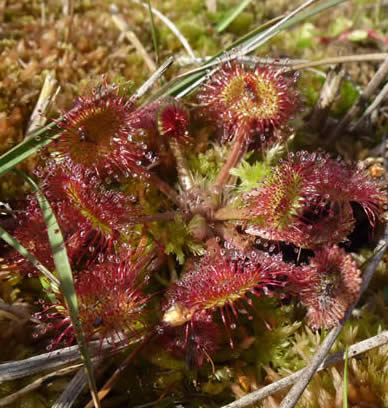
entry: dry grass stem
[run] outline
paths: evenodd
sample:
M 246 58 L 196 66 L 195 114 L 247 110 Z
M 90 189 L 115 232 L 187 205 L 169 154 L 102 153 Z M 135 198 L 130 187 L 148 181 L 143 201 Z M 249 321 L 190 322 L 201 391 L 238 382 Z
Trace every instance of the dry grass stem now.
M 158 17 L 174 34 L 178 39 L 181 43 L 191 58 L 195 59 L 195 55 L 187 40 L 186 39 L 172 21 L 170 20 L 158 10 L 152 7 L 151 6 L 152 13 Z M 136 4 L 140 5 L 148 10 L 148 5 L 138 0 L 131 0 Z
M 53 378 L 59 376 L 63 376 L 69 374 L 81 366 L 78 364 L 72 366 L 63 368 L 56 371 L 48 374 L 39 378 L 16 392 L 1 399 L 0 400 L 0 407 L 16 402 L 20 398 L 25 395 L 39 388 L 43 384 L 47 382 Z
M 154 62 L 151 58 L 142 44 L 134 32 L 130 30 L 128 25 L 124 19 L 121 15 L 119 15 L 117 7 L 115 5 L 111 5 L 110 9 L 113 21 L 117 28 L 124 34 L 127 39 L 135 48 L 143 58 L 150 72 L 152 73 L 156 71 L 156 66 Z
M 351 128 L 352 131 L 356 130 L 369 115 L 380 106 L 381 103 L 387 98 L 388 94 L 388 83 L 387 83 L 368 107 L 365 111 L 360 118 Z
M 329 137 L 328 143 L 336 139 L 340 133 L 346 129 L 352 120 L 358 113 L 362 107 L 377 90 L 381 83 L 386 80 L 388 73 L 388 55 L 386 52 L 384 61 L 381 65 L 376 73 L 370 81 L 362 93 L 357 101 L 348 111 L 335 128 Z
M 115 371 L 109 379 L 100 390 L 98 393 L 98 397 L 100 401 L 105 398 L 120 378 L 120 376 L 128 365 L 130 364 L 133 359 L 149 341 L 151 339 L 148 338 L 132 351 L 127 357 L 120 365 Z M 93 401 L 89 401 L 84 408 L 93 408 Z
M 323 134 L 325 126 L 329 113 L 330 109 L 334 101 L 340 90 L 341 85 L 345 75 L 345 71 L 342 66 L 343 65 L 339 65 L 334 68 L 330 70 L 327 75 L 326 79 L 321 89 L 319 97 L 317 102 L 314 108 L 310 121 L 311 126 L 316 129 L 321 129 Z
M 134 103 L 139 99 L 145 95 L 161 77 L 169 67 L 173 64 L 174 60 L 175 59 L 171 56 L 160 66 L 140 88 L 138 88 L 136 92 L 131 96 L 130 100 L 133 104 Z
M 257 402 L 277 392 L 290 386 L 296 382 L 304 372 L 307 369 L 305 368 L 294 373 L 271 384 L 249 394 L 223 407 L 224 408 L 244 408 Z M 366 340 L 356 343 L 348 348 L 348 358 L 351 358 L 388 343 L 388 331 L 385 331 L 377 335 Z M 327 357 L 318 368 L 317 371 L 321 371 L 345 359 L 345 350 L 343 350 Z
M 309 366 L 304 370 L 296 384 L 292 388 L 280 404 L 279 408 L 293 408 L 296 404 L 305 389 L 308 385 L 311 379 L 328 354 L 331 348 L 347 321 L 350 317 L 354 308 L 358 302 L 361 296 L 368 286 L 371 279 L 379 263 L 384 255 L 388 245 L 388 224 L 385 228 L 383 239 L 379 242 L 374 257 L 369 262 L 363 274 L 363 280 L 359 296 L 357 300 L 350 307 L 339 325 L 333 328 L 325 338 L 312 359 Z
M 87 385 L 87 377 L 83 368 L 81 368 L 73 378 L 67 386 L 65 390 L 56 401 L 52 407 L 53 408 L 70 408 L 74 403 L 84 387 Z
M 0 364 L 0 384 L 5 381 L 9 381 L 39 373 L 46 370 L 57 369 L 65 365 L 80 363 L 81 359 L 78 345 L 74 345 L 28 358 L 24 360 L 7 362 L 7 363 Z M 99 341 L 95 341 L 90 344 L 90 355 L 99 355 L 104 352 L 108 355 L 113 352 L 116 353 L 128 347 L 128 343 L 124 342 L 113 347 L 106 339 L 101 346 Z M 137 339 L 137 341 L 142 341 L 142 339 Z
M 388 57 L 388 53 L 374 53 L 370 54 L 352 55 L 346 56 L 334 57 L 322 59 L 320 60 L 303 63 L 297 65 L 291 66 L 284 71 L 294 71 L 324 65 L 336 64 L 345 63 L 359 62 L 380 61 L 384 61 Z
M 47 119 L 45 115 L 49 106 L 55 99 L 61 87 L 56 87 L 57 83 L 54 72 L 47 73 L 37 102 L 35 106 L 29 121 L 25 134 L 25 138 L 29 138 L 36 131 L 41 127 L 45 125 Z

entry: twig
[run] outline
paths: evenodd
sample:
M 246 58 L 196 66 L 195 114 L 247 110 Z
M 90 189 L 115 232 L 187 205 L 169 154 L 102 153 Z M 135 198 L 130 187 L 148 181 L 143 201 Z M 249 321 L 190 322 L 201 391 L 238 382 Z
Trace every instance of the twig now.
M 56 95 L 58 94 L 60 87 L 56 88 L 55 92 L 54 92 L 57 82 L 54 72 L 49 72 L 46 76 L 37 102 L 35 106 L 29 121 L 25 134 L 25 138 L 31 137 L 32 133 L 45 125 L 46 119 L 44 115 L 47 109 L 49 104 L 53 101 Z
M 112 19 L 117 28 L 123 33 L 128 40 L 135 48 L 140 54 L 143 58 L 145 62 L 151 73 L 155 72 L 156 66 L 154 62 L 148 54 L 146 50 L 134 32 L 130 30 L 128 25 L 122 16 L 118 14 L 118 9 L 116 5 L 112 4 L 110 8 Z
M 131 103 L 134 103 L 139 99 L 155 84 L 168 68 L 172 65 L 174 61 L 173 57 L 169 57 L 150 77 L 149 79 L 145 81 L 143 85 L 139 88 L 137 90 L 131 97 L 130 100 Z
M 152 338 L 153 336 L 151 335 L 137 346 L 127 357 L 120 365 L 115 371 L 109 379 L 100 390 L 98 393 L 98 397 L 100 401 L 105 398 L 105 397 L 111 390 L 117 382 L 119 380 L 120 376 L 133 359 L 141 350 Z M 84 408 L 93 408 L 93 401 L 90 400 L 85 406 Z
M 342 65 L 338 65 L 329 71 L 326 77 L 325 83 L 322 86 L 318 100 L 314 108 L 313 112 L 311 116 L 310 123 L 314 129 L 319 130 L 323 133 L 328 115 L 331 107 L 340 89 L 343 80 L 345 75 L 345 71 Z
M 372 96 L 377 89 L 381 82 L 385 80 L 388 74 L 388 54 L 386 54 L 384 62 L 381 65 L 376 73 L 368 84 L 356 103 L 351 107 L 336 127 L 331 134 L 328 139 L 328 143 L 332 142 L 342 131 L 346 129 L 351 121 L 359 111 L 364 103 Z
M 249 394 L 223 407 L 224 408 L 244 408 L 250 405 L 252 405 L 265 398 L 277 392 L 294 384 L 301 376 L 305 372 L 306 368 L 304 368 L 294 373 L 271 384 Z M 385 331 L 377 335 L 366 340 L 356 343 L 348 348 L 348 358 L 351 358 L 366 352 L 372 349 L 388 343 L 388 331 Z M 317 371 L 321 371 L 345 359 L 345 350 L 343 350 L 327 357 L 319 367 Z
M 39 373 L 45 370 L 56 369 L 64 365 L 68 365 L 72 363 L 77 363 L 81 361 L 79 346 L 75 344 L 75 346 L 68 347 L 31 357 L 27 359 L 19 361 L 14 361 L 6 363 L 0 364 L 0 383 L 21 378 Z M 90 355 L 99 355 L 102 353 L 118 352 L 129 346 L 128 342 L 124 342 L 113 346 L 106 340 L 102 343 L 102 346 L 98 340 L 90 343 Z M 137 338 L 136 342 L 142 340 Z
M 358 62 L 371 61 L 384 61 L 388 57 L 388 53 L 373 53 L 371 54 L 351 55 L 347 56 L 333 57 L 299 64 L 286 68 L 285 72 L 289 71 L 298 70 L 304 69 L 317 66 L 344 63 Z
M 388 82 L 379 93 L 373 101 L 365 111 L 360 118 L 350 129 L 352 131 L 356 130 L 360 125 L 366 118 L 368 116 L 381 104 L 388 95 Z
M 257 63 L 285 66 L 289 66 L 293 64 L 300 64 L 309 62 L 308 60 L 300 59 L 292 59 L 286 58 L 280 59 L 268 58 L 270 57 L 263 58 L 255 56 L 241 56 L 240 61 L 249 64 L 259 64 Z M 211 56 L 193 58 L 186 56 L 178 56 L 176 59 L 177 64 L 183 67 L 189 65 L 198 65 L 206 63 L 206 62 L 215 59 Z M 201 71 L 207 68 L 215 65 L 219 65 L 220 60 L 209 62 L 207 66 L 202 66 L 196 70 L 186 72 L 182 75 L 186 75 Z
M 350 316 L 360 297 L 366 289 L 373 275 L 387 248 L 388 238 L 388 225 L 386 225 L 384 233 L 384 237 L 380 242 L 375 254 L 368 264 L 363 274 L 363 281 L 361 287 L 359 296 L 355 302 L 350 306 L 340 324 L 332 329 L 323 341 L 316 352 L 309 365 L 303 372 L 299 380 L 292 388 L 280 404 L 279 408 L 293 408 L 309 383 L 312 377 L 329 352 L 334 343 Z
M 195 55 L 187 40 L 186 39 L 172 21 L 169 19 L 158 10 L 152 7 L 151 6 L 152 13 L 159 17 L 162 22 L 172 31 L 181 43 L 189 55 L 191 57 L 195 59 Z M 131 0 L 135 3 L 147 9 L 148 9 L 148 5 L 138 0 Z
M 16 402 L 20 398 L 25 395 L 39 388 L 43 384 L 53 378 L 57 376 L 63 376 L 68 374 L 72 372 L 80 366 L 79 364 L 70 367 L 66 367 L 41 377 L 16 392 L 1 399 L 0 400 L 0 407 Z
M 87 385 L 87 377 L 84 369 L 82 367 L 73 378 L 64 391 L 56 401 L 52 407 L 53 408 L 71 408 L 77 398 L 81 392 L 83 388 Z

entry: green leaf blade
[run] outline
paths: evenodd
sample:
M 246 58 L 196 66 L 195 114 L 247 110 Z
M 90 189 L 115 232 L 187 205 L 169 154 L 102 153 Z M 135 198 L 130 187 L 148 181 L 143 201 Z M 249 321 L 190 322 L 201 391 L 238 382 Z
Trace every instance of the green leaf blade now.
M 81 324 L 77 298 L 73 278 L 71 266 L 68 258 L 63 235 L 58 224 L 56 217 L 48 201 L 34 181 L 22 173 L 17 171 L 17 173 L 23 176 L 26 180 L 34 189 L 46 223 L 48 236 L 53 255 L 54 261 L 59 278 L 61 286 L 62 293 L 65 299 L 74 330 L 76 338 L 80 348 L 81 356 L 85 366 L 92 398 L 96 407 L 100 407 L 95 379 L 93 365 L 88 350 L 87 344 Z
M 217 33 L 220 33 L 225 30 L 238 15 L 247 7 L 252 0 L 243 0 L 233 9 L 232 9 L 230 13 L 217 24 L 216 29 Z
M 55 123 L 52 123 L 47 126 L 32 134 L 31 137 L 27 138 L 17 145 L 8 151 L 3 154 L 0 158 L 0 177 L 4 175 L 11 170 L 18 164 L 30 156 L 35 153 L 41 148 L 49 144 L 57 135 L 49 135 L 45 134 L 47 131 L 55 126 Z

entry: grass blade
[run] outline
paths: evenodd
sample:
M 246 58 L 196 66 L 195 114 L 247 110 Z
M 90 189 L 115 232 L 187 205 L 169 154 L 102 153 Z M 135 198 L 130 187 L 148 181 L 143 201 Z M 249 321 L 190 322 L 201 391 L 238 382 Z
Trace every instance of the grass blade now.
M 274 36 L 282 31 L 295 25 L 328 9 L 349 0 L 330 0 L 322 4 L 315 7 L 311 7 L 307 10 L 302 11 L 305 6 L 312 4 L 315 0 L 310 0 L 300 7 L 263 31 L 261 26 L 247 34 L 243 42 L 241 38 L 226 49 L 227 51 L 239 45 L 238 51 L 235 55 L 246 55 L 262 45 Z M 200 68 L 195 70 L 196 72 L 191 74 L 188 72 L 187 76 L 178 81 L 174 81 L 166 85 L 163 96 L 171 95 L 181 97 L 186 95 L 202 83 L 205 79 L 205 71 L 211 67 L 219 64 L 228 59 L 230 60 L 230 56 L 225 51 L 218 54 Z
M 243 0 L 233 9 L 217 24 L 216 29 L 217 33 L 220 33 L 227 28 L 232 21 L 245 9 L 252 0 Z
M 4 229 L 0 225 L 0 238 L 6 242 L 22 255 L 26 259 L 30 261 L 50 282 L 53 289 L 58 291 L 60 284 L 58 280 L 44 265 L 40 263 L 38 259 L 33 255 L 10 234 Z
M 241 46 L 239 52 L 245 55 L 257 48 L 278 33 L 297 24 L 306 19 L 344 2 L 349 0 L 330 0 L 325 3 L 296 14 L 291 17 L 285 17 L 279 21 L 274 20 L 275 24 L 263 31 L 263 24 L 231 45 L 225 50 L 229 50 L 237 45 Z M 50 135 L 44 134 L 50 129 L 54 127 L 56 123 L 52 123 L 47 126 L 34 133 L 31 138 L 25 140 L 4 154 L 0 158 L 0 177 L 6 173 L 19 163 L 34 153 L 41 147 L 45 146 L 51 142 L 57 135 Z M 227 58 L 225 51 L 215 55 L 211 61 L 202 66 L 202 70 L 193 74 L 189 74 L 185 77 L 177 81 L 173 81 L 166 85 L 163 92 L 158 93 L 158 96 L 165 96 L 170 95 L 182 97 L 199 85 L 205 80 L 205 70 L 211 66 L 221 63 L 223 58 Z M 132 0 L 136 3 L 148 7 L 143 3 L 137 0 Z M 190 48 L 189 56 L 195 57 Z M 264 26 L 267 28 L 268 22 Z M 216 61 L 219 56 L 221 59 Z M 155 13 L 155 9 L 151 9 Z
M 54 261 L 59 278 L 61 286 L 62 293 L 65 299 L 71 319 L 75 334 L 80 350 L 88 378 L 89 385 L 92 397 L 96 408 L 100 408 L 100 403 L 97 394 L 97 390 L 92 362 L 90 358 L 86 340 L 84 336 L 80 319 L 77 297 L 76 295 L 71 267 L 68 258 L 63 236 L 58 224 L 56 217 L 48 201 L 39 189 L 35 182 L 27 176 L 18 171 L 16 172 L 25 178 L 34 189 L 46 223 L 49 240 L 53 255 Z
M 56 123 L 50 123 L 50 124 L 37 131 L 33 133 L 26 139 L 5 153 L 0 157 L 0 177 L 5 174 L 18 164 L 28 157 L 34 153 L 40 148 L 49 144 L 57 135 L 53 134 L 46 135 L 46 132 L 54 127 Z
M 346 346 L 345 353 L 344 371 L 343 388 L 343 408 L 348 408 L 348 394 L 347 396 L 348 388 L 348 346 Z
M 148 0 L 148 8 L 150 19 L 151 25 L 151 29 L 153 44 L 156 56 L 156 63 L 159 64 L 159 50 L 157 33 L 155 24 L 154 22 L 153 13 L 150 0 Z
M 295 9 L 276 24 L 272 26 L 267 30 L 259 34 L 244 44 L 242 48 L 245 50 L 245 54 L 250 52 L 257 48 L 266 42 L 284 29 L 284 24 L 292 20 L 294 16 L 300 15 L 301 12 L 314 3 L 319 0 L 306 0 L 304 3 Z

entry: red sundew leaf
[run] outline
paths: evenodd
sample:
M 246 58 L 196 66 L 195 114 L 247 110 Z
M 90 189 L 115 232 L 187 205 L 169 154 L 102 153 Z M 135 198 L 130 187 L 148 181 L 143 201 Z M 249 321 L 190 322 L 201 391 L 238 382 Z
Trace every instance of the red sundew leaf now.
M 160 134 L 166 138 L 167 140 L 172 139 L 185 143 L 189 142 L 189 131 L 188 131 L 190 119 L 189 112 L 181 103 L 172 99 L 168 99 L 167 101 L 162 104 L 159 110 L 158 115 L 158 127 Z
M 198 95 L 199 101 L 205 105 L 205 111 L 213 117 L 224 130 L 224 140 L 229 140 L 233 138 L 238 128 L 243 128 L 246 134 L 247 142 L 254 141 L 256 136 L 260 136 L 260 143 L 265 142 L 273 135 L 273 131 L 287 124 L 297 109 L 299 104 L 294 84 L 295 78 L 290 78 L 283 75 L 280 69 L 269 65 L 257 65 L 255 69 L 246 68 L 242 63 L 227 62 L 202 87 Z
M 361 281 L 361 272 L 350 255 L 347 255 L 343 249 L 336 246 L 329 248 L 325 248 L 316 252 L 315 256 L 310 260 L 310 265 L 301 267 L 302 278 L 299 282 L 300 289 L 299 294 L 301 301 L 308 309 L 306 317 L 307 323 L 315 330 L 321 328 L 329 329 L 337 325 L 344 316 L 349 307 L 359 296 Z
M 208 254 L 202 258 L 187 271 L 181 279 L 173 284 L 166 293 L 166 299 L 163 309 L 164 314 L 162 320 L 163 324 L 170 327 L 177 327 L 198 318 L 204 313 L 211 313 L 219 311 L 223 323 L 229 334 L 231 346 L 233 346 L 230 330 L 236 327 L 238 313 L 242 311 L 247 314 L 249 319 L 253 318 L 252 313 L 259 314 L 253 305 L 248 295 L 257 297 L 263 295 L 274 295 L 274 288 L 279 287 L 283 288 L 286 284 L 288 275 L 293 272 L 293 267 L 285 263 L 277 256 L 268 256 L 253 254 L 249 257 L 240 254 L 233 257 L 225 254 L 220 254 L 217 250 L 216 254 Z
M 223 334 L 218 325 L 213 322 L 213 318 L 210 313 L 202 313 L 183 325 L 179 326 L 167 326 L 160 328 L 161 332 L 156 339 L 158 344 L 169 351 L 173 355 L 178 358 L 184 358 L 189 369 L 202 366 L 203 362 L 207 359 L 212 365 L 211 357 L 214 352 L 218 350 L 223 342 Z
M 386 202 L 386 198 L 382 184 L 371 178 L 366 171 L 355 166 L 348 165 L 341 161 L 332 160 L 327 155 L 303 152 L 294 155 L 290 154 L 287 160 L 280 162 L 259 184 L 257 188 L 244 195 L 243 200 L 245 204 L 243 208 L 256 223 L 246 227 L 246 232 L 259 236 L 265 239 L 285 241 L 301 247 L 315 248 L 325 244 L 331 245 L 344 241 L 353 230 L 355 221 L 350 203 L 356 202 L 363 208 L 369 219 L 372 226 L 383 211 Z
M 75 285 L 75 289 L 79 306 L 79 316 L 88 342 L 93 338 L 98 338 L 101 345 L 105 339 L 115 344 L 132 339 L 143 334 L 148 326 L 148 317 L 146 306 L 150 296 L 143 293 L 144 280 L 140 284 L 137 280 L 138 275 L 137 264 L 130 261 L 129 258 L 114 260 L 96 265 L 79 273 Z M 46 305 L 43 311 L 37 314 L 39 318 L 49 323 L 49 328 L 56 332 L 56 336 L 53 341 L 54 346 L 63 343 L 69 345 L 74 342 L 75 334 L 66 306 L 59 297 L 58 303 Z
M 52 204 L 67 235 L 67 242 L 69 246 L 71 259 L 81 260 L 87 258 L 89 264 L 99 258 L 100 262 L 106 256 L 117 254 L 123 247 L 128 248 L 131 240 L 135 235 L 133 227 L 142 211 L 133 204 L 131 198 L 120 192 L 106 189 L 99 178 L 91 171 L 87 170 L 81 166 L 70 165 L 66 166 L 61 162 L 50 162 L 47 167 L 47 174 L 42 183 L 42 188 Z
M 133 103 L 119 95 L 119 89 L 105 84 L 95 89 L 91 95 L 78 97 L 69 111 L 64 113 L 61 119 L 55 122 L 62 132 L 52 145 L 52 149 L 59 153 L 61 157 L 66 158 L 74 163 L 96 171 L 101 177 L 118 173 L 139 172 L 146 153 L 144 140 L 135 139 L 129 124 L 134 108 Z

